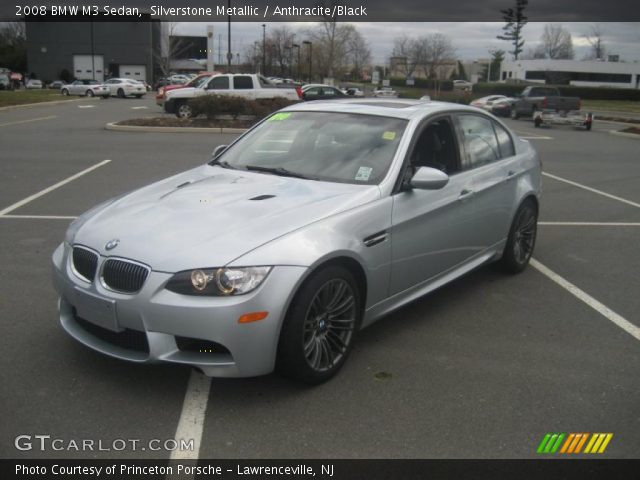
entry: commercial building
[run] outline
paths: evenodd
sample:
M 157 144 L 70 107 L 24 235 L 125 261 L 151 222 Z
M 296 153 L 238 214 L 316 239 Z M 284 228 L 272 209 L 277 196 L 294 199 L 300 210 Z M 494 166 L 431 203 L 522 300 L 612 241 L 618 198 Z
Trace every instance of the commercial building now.
M 123 77 L 151 81 L 157 73 L 157 61 L 160 54 L 161 27 L 159 22 L 151 21 L 150 15 L 145 15 L 140 21 L 127 21 L 105 22 L 101 21 L 33 22 L 26 22 L 28 74 L 45 81 L 68 78 L 91 79 L 102 81 L 110 76 Z
M 501 64 L 500 82 L 522 81 L 563 85 L 627 88 L 640 89 L 640 63 L 631 63 L 606 61 L 551 60 L 547 59 L 540 59 L 536 60 L 527 60 L 505 61 Z

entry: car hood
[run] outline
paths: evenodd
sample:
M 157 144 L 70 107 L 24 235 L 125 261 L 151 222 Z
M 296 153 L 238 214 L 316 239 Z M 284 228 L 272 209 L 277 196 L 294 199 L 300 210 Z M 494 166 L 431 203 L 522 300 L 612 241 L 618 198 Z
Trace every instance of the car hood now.
M 119 198 L 107 206 L 80 218 L 72 242 L 94 248 L 102 255 L 128 258 L 147 264 L 155 271 L 174 272 L 195 268 L 223 266 L 252 250 L 281 236 L 327 217 L 378 199 L 380 195 L 379 187 L 315 181 L 214 167 L 205 165 L 138 190 Z M 117 247 L 108 252 L 105 248 L 106 243 L 114 239 L 120 240 Z

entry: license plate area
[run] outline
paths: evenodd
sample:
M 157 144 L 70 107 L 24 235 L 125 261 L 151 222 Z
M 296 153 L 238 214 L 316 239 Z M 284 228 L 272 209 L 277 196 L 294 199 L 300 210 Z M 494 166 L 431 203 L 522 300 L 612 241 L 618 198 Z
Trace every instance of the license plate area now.
M 80 318 L 96 325 L 114 332 L 118 332 L 123 330 L 117 323 L 116 300 L 107 299 L 75 287 L 75 306 L 77 314 Z

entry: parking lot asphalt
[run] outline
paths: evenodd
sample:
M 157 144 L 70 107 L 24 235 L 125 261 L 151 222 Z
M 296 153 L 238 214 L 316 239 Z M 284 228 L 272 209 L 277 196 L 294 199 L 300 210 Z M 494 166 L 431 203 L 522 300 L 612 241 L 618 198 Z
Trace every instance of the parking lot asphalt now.
M 638 458 L 640 447 L 640 340 L 611 320 L 619 317 L 639 327 L 640 191 L 640 141 L 607 134 L 616 126 L 597 122 L 592 133 L 563 127 L 535 129 L 531 122 L 506 120 L 509 125 L 535 145 L 544 161 L 544 190 L 535 260 L 619 316 L 605 315 L 533 266 L 518 276 L 506 276 L 487 266 L 400 310 L 360 333 L 351 357 L 338 376 L 317 388 L 302 387 L 273 375 L 250 379 L 212 379 L 202 426 L 201 458 L 532 458 L 545 432 L 613 432 L 606 458 Z M 0 212 L 38 193 L 43 194 L 0 216 L 0 318 L 2 322 L 0 400 L 5 417 L 1 423 L 0 457 L 7 458 L 112 458 L 167 457 L 170 452 L 126 449 L 122 451 L 16 450 L 14 440 L 17 435 L 44 435 L 64 439 L 101 439 L 108 445 L 115 439 L 171 439 L 176 436 L 191 373 L 187 367 L 131 365 L 90 351 L 68 337 L 58 325 L 55 294 L 50 279 L 50 255 L 63 237 L 70 219 L 106 199 L 205 162 L 215 146 L 232 140 L 232 135 L 133 133 L 106 131 L 105 123 L 158 113 L 158 107 L 150 99 L 94 100 L 0 111 Z M 46 189 L 93 166 L 92 170 L 50 191 Z

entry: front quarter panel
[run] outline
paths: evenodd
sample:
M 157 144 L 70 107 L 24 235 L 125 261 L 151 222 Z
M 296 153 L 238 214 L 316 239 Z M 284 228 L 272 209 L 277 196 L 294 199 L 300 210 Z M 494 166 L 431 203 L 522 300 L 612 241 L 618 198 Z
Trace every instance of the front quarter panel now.
M 291 265 L 307 267 L 307 276 L 323 264 L 340 257 L 348 257 L 358 262 L 364 271 L 367 284 L 366 306 L 372 305 L 387 297 L 390 269 L 391 247 L 390 233 L 392 200 L 389 196 L 314 223 L 283 236 L 255 249 L 231 262 L 230 266 L 273 265 Z M 379 233 L 375 245 L 366 246 L 363 240 Z

